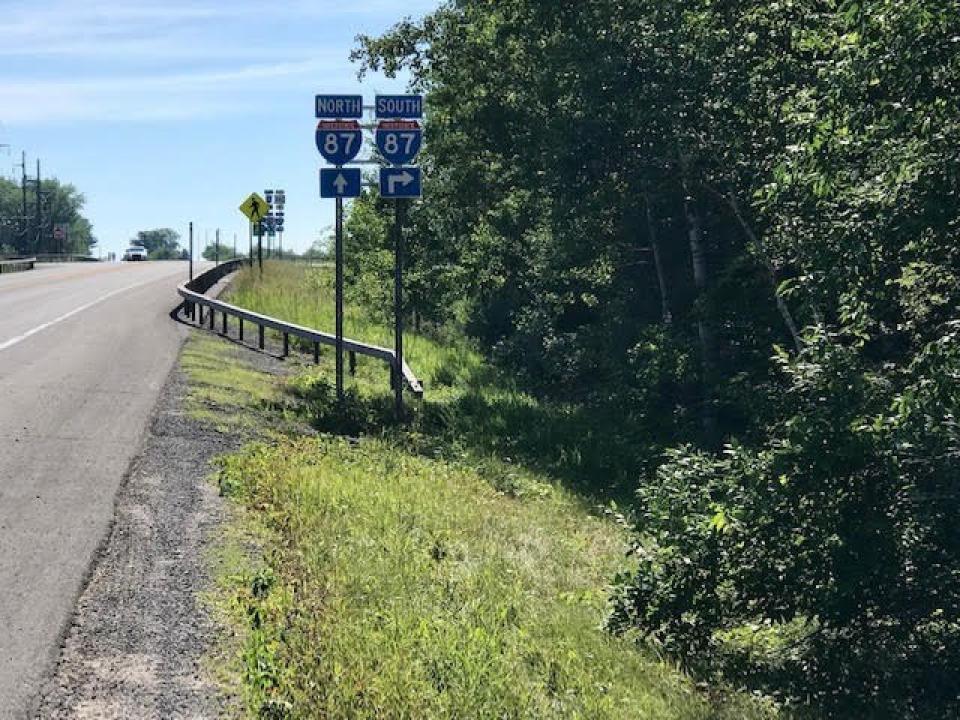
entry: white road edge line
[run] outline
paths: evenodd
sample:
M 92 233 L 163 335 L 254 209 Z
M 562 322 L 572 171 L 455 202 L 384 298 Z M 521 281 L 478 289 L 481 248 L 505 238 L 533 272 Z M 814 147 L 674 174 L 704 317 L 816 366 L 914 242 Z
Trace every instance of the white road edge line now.
M 20 335 L 0 344 L 0 352 L 8 349 L 45 330 L 95 306 L 119 294 L 156 282 L 166 278 L 155 278 L 148 281 L 135 284 L 112 291 L 91 302 L 70 311 L 52 320 L 35 327 Z

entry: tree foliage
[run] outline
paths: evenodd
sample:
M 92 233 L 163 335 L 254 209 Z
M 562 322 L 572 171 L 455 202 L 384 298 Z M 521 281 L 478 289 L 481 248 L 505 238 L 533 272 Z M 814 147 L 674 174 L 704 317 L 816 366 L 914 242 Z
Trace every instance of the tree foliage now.
M 500 361 L 545 395 L 622 407 L 626 437 L 643 427 L 664 449 L 658 469 L 640 478 L 635 509 L 637 572 L 619 580 L 611 627 L 639 629 L 694 669 L 722 672 L 790 699 L 812 698 L 824 713 L 840 716 L 953 717 L 960 711 L 960 683 L 950 671 L 960 663 L 960 536 L 955 528 L 960 471 L 958 309 L 960 302 L 960 12 L 955 0 L 680 2 L 676 0 L 602 0 L 560 2 L 456 0 L 418 22 L 404 21 L 381 38 L 361 37 L 355 56 L 363 70 L 410 71 L 414 88 L 428 92 L 424 201 L 411 209 L 407 261 L 413 285 L 408 309 L 435 323 L 459 321 Z M 360 257 L 352 262 L 376 266 L 385 208 L 369 196 L 356 204 L 349 228 Z
M 180 246 L 180 234 L 174 230 L 167 228 L 139 231 L 132 243 L 144 247 L 148 252 L 150 260 L 158 260 L 179 259 L 182 254 Z
M 35 187 L 28 188 L 26 215 L 23 210 L 22 186 L 0 177 L 0 245 L 6 246 L 11 254 L 63 253 L 87 255 L 97 242 L 91 223 L 83 214 L 85 199 L 73 184 L 63 184 L 57 179 L 44 180 L 41 185 L 41 200 L 38 214 Z M 66 228 L 66 239 L 62 241 L 54 239 L 54 227 L 59 225 Z
M 234 246 L 222 242 L 218 243 L 214 242 L 207 245 L 202 252 L 202 257 L 207 260 L 214 260 L 225 261 L 234 258 Z M 238 248 L 236 257 L 244 257 L 244 254 Z

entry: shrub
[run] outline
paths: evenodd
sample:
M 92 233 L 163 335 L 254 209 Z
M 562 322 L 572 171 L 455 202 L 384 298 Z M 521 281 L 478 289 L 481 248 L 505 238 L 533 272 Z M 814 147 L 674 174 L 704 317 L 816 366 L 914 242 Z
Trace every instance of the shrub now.
M 960 664 L 960 534 L 957 529 L 960 440 L 956 418 L 960 403 L 957 325 L 926 347 L 906 369 L 867 370 L 858 351 L 821 332 L 795 362 L 778 359 L 786 375 L 789 413 L 756 449 L 730 443 L 719 457 L 686 447 L 671 450 L 657 473 L 639 489 L 635 553 L 639 562 L 635 573 L 620 580 L 610 625 L 618 630 L 638 626 L 666 650 L 698 670 L 731 670 L 746 682 L 779 688 L 785 697 L 814 697 L 828 714 L 843 717 L 956 717 L 960 709 L 960 676 L 948 670 Z

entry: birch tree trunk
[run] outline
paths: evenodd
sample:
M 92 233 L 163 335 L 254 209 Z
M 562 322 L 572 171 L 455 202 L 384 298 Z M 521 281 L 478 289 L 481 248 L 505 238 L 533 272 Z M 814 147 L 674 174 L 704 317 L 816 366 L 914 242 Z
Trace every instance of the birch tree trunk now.
M 722 195 L 729 206 L 754 250 L 759 255 L 767 271 L 768 278 L 771 284 L 778 310 L 798 352 L 802 349 L 800 334 L 796 323 L 789 308 L 778 290 L 779 286 L 778 274 L 762 243 L 742 214 L 738 200 L 731 191 Z
M 672 325 L 672 315 L 665 272 L 662 260 L 658 231 L 652 209 L 649 193 L 644 192 L 648 233 L 653 254 L 661 302 L 662 318 L 665 325 Z
M 718 432 L 716 410 L 714 399 L 714 387 L 716 380 L 716 341 L 711 324 L 705 313 L 705 301 L 708 284 L 708 270 L 706 252 L 704 245 L 701 213 L 692 194 L 686 173 L 686 164 L 681 155 L 682 183 L 685 195 L 684 209 L 688 227 L 688 239 L 699 308 L 697 324 L 701 349 L 703 381 L 703 402 L 701 415 L 703 430 L 708 445 L 712 446 L 718 441 Z

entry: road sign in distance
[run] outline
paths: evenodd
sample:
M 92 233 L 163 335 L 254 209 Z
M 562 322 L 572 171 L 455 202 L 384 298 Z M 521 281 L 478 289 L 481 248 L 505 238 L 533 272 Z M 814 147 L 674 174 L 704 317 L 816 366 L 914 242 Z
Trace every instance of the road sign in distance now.
M 252 222 L 259 223 L 267 216 L 269 207 L 265 199 L 256 193 L 252 193 L 239 207 L 240 211 Z
M 326 161 L 334 165 L 343 165 L 353 160 L 361 150 L 363 140 L 361 127 L 357 121 L 337 121 L 321 120 L 318 124 L 316 135 L 316 144 L 319 151 Z
M 388 96 L 378 95 L 375 102 L 376 119 L 414 118 L 419 119 L 423 117 L 423 95 L 392 95 Z
M 382 198 L 419 198 L 422 194 L 422 182 L 421 169 L 417 167 L 405 167 L 401 168 L 380 168 L 380 193 Z
M 412 162 L 419 153 L 422 143 L 422 130 L 418 122 L 405 120 L 380 121 L 375 134 L 376 144 L 383 157 L 392 165 L 403 165 Z
M 363 98 L 359 95 L 317 95 L 315 99 L 316 119 L 359 119 L 363 117 Z
M 323 168 L 320 172 L 320 193 L 322 198 L 355 198 L 361 194 L 362 184 L 361 170 L 357 168 Z

